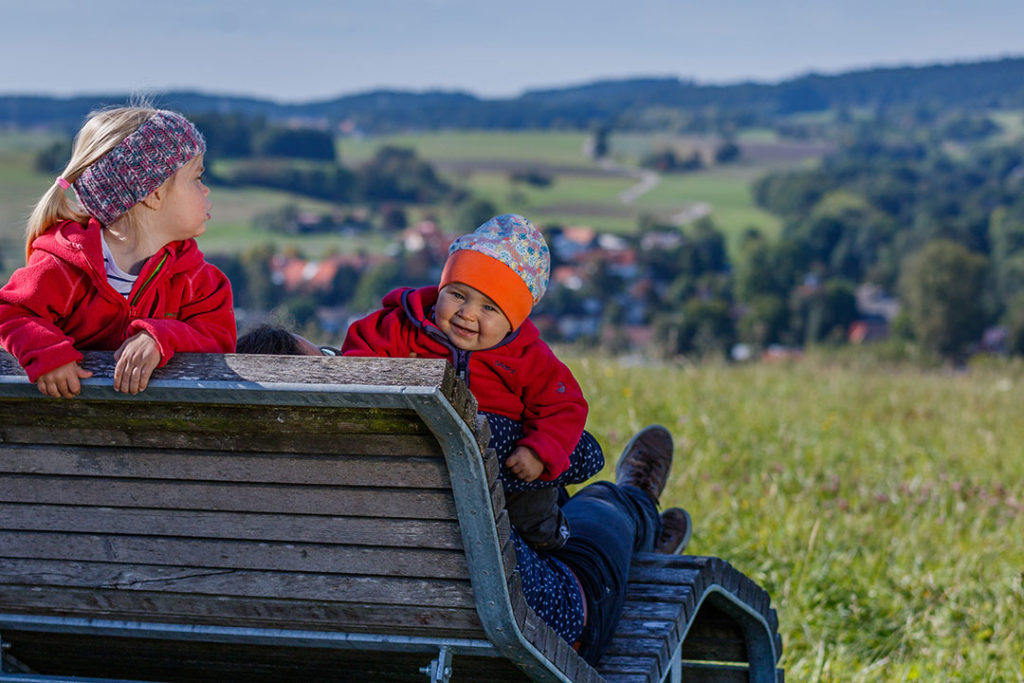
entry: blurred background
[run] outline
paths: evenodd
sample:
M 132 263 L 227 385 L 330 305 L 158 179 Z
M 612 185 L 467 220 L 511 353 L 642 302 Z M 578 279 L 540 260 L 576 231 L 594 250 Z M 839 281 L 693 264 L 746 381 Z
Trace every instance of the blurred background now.
M 1022 155 L 1024 59 L 1017 31 L 1024 13 L 1020 3 L 889 2 L 763 3 L 538 3 L 492 6 L 460 1 L 392 2 L 204 3 L 189 0 L 170 7 L 102 0 L 87 7 L 60 0 L 45 7 L 4 1 L 0 59 L 7 66 L 0 87 L 0 272 L 5 276 L 21 263 L 21 234 L 28 209 L 67 160 L 70 138 L 90 110 L 142 97 L 192 116 L 208 138 L 214 216 L 200 244 L 234 281 L 242 325 L 274 315 L 329 343 L 339 341 L 349 320 L 375 306 L 389 287 L 435 282 L 448 240 L 500 212 L 524 213 L 546 231 L 556 255 L 552 289 L 536 314 L 548 339 L 617 353 L 746 359 L 764 354 L 793 355 L 808 345 L 914 341 L 921 351 L 957 364 L 976 352 L 1024 352 L 1024 220 Z

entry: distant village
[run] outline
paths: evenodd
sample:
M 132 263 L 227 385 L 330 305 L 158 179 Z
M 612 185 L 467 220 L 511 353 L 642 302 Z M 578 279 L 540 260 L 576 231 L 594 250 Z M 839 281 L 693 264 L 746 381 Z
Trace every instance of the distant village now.
M 638 241 L 586 227 L 573 226 L 555 229 L 548 234 L 553 262 L 548 292 L 531 317 L 550 342 L 583 343 L 626 353 L 641 353 L 657 348 L 651 292 L 664 291 L 672 282 L 659 279 L 657 270 L 643 267 L 645 252 L 669 252 L 687 237 L 681 232 L 672 230 L 645 232 Z M 420 221 L 396 234 L 395 247 L 386 254 L 361 252 L 335 254 L 319 259 L 308 259 L 298 255 L 278 253 L 271 256 L 271 281 L 288 296 L 303 295 L 320 298 L 336 286 L 341 271 L 362 274 L 400 258 L 404 264 L 416 264 L 405 271 L 394 286 L 421 286 L 437 282 L 454 235 L 441 231 L 433 221 Z M 857 316 L 844 332 L 845 342 L 863 345 L 888 338 L 891 324 L 901 310 L 899 301 L 874 284 L 862 284 L 855 289 Z M 316 306 L 316 325 L 330 338 L 342 338 L 349 324 L 368 312 L 347 304 Z M 801 346 L 773 343 L 760 348 L 737 340 L 727 348 L 728 357 L 736 361 L 759 359 L 768 361 L 798 358 L 802 353 Z M 1005 343 L 1005 329 L 991 328 L 983 339 L 984 350 L 999 352 Z M 821 285 L 814 276 L 808 276 L 798 289 L 797 296 L 811 296 Z M 625 307 L 618 323 L 609 325 L 607 313 L 608 302 L 617 301 Z M 592 285 L 596 274 L 622 285 L 612 292 Z M 312 231 L 323 218 L 314 214 L 298 215 L 295 219 Z M 738 318 L 744 311 L 734 310 L 731 315 Z

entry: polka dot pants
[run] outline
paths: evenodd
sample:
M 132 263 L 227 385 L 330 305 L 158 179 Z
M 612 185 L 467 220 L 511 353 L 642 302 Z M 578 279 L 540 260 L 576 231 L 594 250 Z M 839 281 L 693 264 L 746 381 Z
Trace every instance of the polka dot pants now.
M 510 456 L 519 440 L 523 438 L 523 430 L 520 422 L 508 417 L 491 413 L 482 413 L 487 419 L 491 433 L 489 447 L 495 450 L 498 460 L 502 465 L 499 469 L 499 477 L 506 491 L 522 491 L 550 487 L 560 487 L 570 484 L 582 483 L 600 472 L 604 466 L 604 458 L 602 449 L 594 437 L 588 432 L 584 431 L 580 440 L 571 454 L 569 468 L 554 480 L 526 482 L 521 480 L 503 466 L 504 461 Z

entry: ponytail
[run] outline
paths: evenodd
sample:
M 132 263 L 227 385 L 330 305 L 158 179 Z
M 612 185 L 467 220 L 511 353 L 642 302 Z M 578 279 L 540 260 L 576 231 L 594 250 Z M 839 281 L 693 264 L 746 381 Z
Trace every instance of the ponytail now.
M 87 213 L 79 207 L 68 200 L 65 189 L 55 182 L 36 204 L 26 227 L 26 263 L 32 252 L 32 243 L 51 226 L 62 220 L 72 220 L 85 223 L 89 217 Z M 68 170 L 60 176 L 73 183 L 73 178 L 68 176 Z

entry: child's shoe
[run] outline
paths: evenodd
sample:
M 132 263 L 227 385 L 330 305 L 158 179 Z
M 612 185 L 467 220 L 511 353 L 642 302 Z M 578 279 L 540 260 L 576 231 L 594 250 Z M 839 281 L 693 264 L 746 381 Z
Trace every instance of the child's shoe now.
M 655 552 L 662 554 L 680 554 L 687 546 L 691 537 L 693 524 L 690 514 L 684 508 L 675 507 L 667 509 L 661 513 L 661 531 L 655 545 Z
M 620 485 L 629 485 L 644 491 L 657 505 L 665 487 L 672 463 L 673 449 L 673 439 L 667 429 L 659 425 L 651 425 L 641 430 L 630 440 L 619 459 L 616 469 L 616 483 Z

